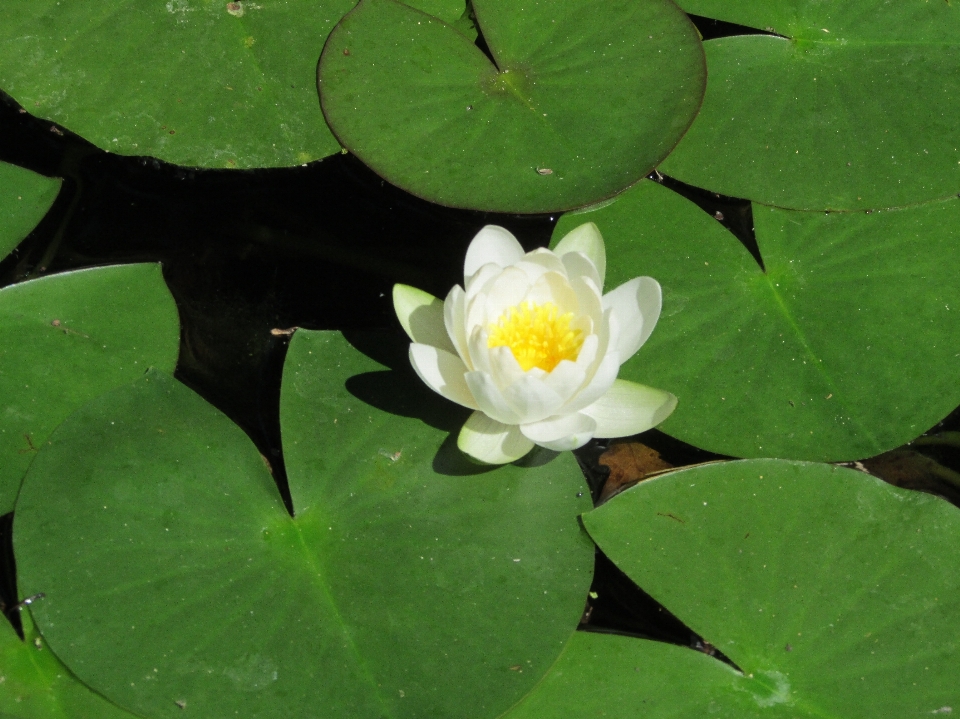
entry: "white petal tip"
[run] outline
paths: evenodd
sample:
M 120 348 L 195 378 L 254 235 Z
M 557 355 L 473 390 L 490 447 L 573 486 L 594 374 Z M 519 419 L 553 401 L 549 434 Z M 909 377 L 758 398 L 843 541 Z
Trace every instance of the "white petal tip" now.
M 555 247 L 554 252 L 560 257 L 569 252 L 581 252 L 592 261 L 598 272 L 602 287 L 604 281 L 606 262 L 604 241 L 599 229 L 595 223 L 587 222 L 575 228 L 566 234 Z
M 617 379 L 608 392 L 591 405 L 580 411 L 596 419 L 597 427 L 596 436 L 607 438 L 617 438 L 635 435 L 653 428 L 668 418 L 678 404 L 678 398 L 672 393 L 625 380 Z
M 444 320 L 444 302 L 430 294 L 412 286 L 396 284 L 393 288 L 392 298 L 396 315 L 407 336 L 414 342 L 434 346 L 452 353 L 456 353 L 445 327 Z
M 496 225 L 486 225 L 477 234 L 471 242 L 467 250 L 464 267 L 464 276 L 467 281 L 484 265 L 492 263 L 500 267 L 507 267 L 519 261 L 524 255 L 523 248 L 513 234 L 504 228 Z
M 484 464 L 499 465 L 515 461 L 526 455 L 535 444 L 522 435 L 516 425 L 506 425 L 490 418 L 482 412 L 475 411 L 468 419 L 461 430 L 457 442 L 458 448 L 471 458 Z

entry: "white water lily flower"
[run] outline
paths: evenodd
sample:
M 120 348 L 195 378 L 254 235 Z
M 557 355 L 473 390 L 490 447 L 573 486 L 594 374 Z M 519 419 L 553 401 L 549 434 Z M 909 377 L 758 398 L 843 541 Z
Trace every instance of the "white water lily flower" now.
M 593 222 L 575 228 L 561 240 L 554 251 L 540 248 L 526 254 L 514 236 L 502 227 L 487 225 L 477 234 L 466 252 L 463 287 L 455 286 L 443 301 L 406 284 L 393 287 L 394 310 L 412 342 L 409 351 L 410 360 L 419 377 L 435 392 L 474 411 L 461 430 L 457 443 L 462 451 L 485 463 L 498 464 L 517 460 L 537 445 L 558 451 L 578 448 L 595 436 L 610 438 L 640 433 L 662 422 L 678 404 L 674 394 L 617 378 L 621 364 L 638 350 L 655 327 L 661 308 L 661 286 L 651 277 L 638 277 L 602 296 L 606 259 L 602 236 Z

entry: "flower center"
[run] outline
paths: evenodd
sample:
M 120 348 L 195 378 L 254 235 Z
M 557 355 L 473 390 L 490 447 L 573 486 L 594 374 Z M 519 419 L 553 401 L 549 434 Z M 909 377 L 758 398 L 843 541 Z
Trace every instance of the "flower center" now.
M 563 359 L 575 361 L 583 343 L 583 332 L 569 327 L 574 313 L 559 314 L 557 306 L 550 302 L 539 305 L 528 301 L 507 309 L 498 319 L 496 323 L 489 326 L 488 347 L 492 348 L 504 346 L 509 347 L 522 369 L 526 372 L 535 366 L 550 373 Z

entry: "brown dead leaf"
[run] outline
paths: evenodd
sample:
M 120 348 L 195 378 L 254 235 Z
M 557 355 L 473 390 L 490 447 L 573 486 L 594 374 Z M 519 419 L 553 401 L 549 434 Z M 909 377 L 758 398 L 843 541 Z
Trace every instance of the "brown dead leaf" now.
M 673 468 L 673 465 L 663 460 L 657 451 L 639 442 L 612 443 L 597 461 L 610 469 L 610 474 L 603 487 L 599 501 L 601 503 L 623 490 L 642 480 L 650 473 Z

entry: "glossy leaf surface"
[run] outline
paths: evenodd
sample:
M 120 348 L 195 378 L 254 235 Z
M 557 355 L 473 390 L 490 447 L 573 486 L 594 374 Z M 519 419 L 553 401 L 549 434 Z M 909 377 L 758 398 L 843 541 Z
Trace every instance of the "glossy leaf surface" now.
M 147 155 L 181 165 L 219 168 L 287 166 L 304 163 L 338 152 L 340 148 L 322 121 L 315 90 L 315 66 L 329 31 L 354 4 L 354 0 L 263 2 L 242 1 L 174 0 L 144 3 L 127 0 L 75 3 L 50 0 L 11 0 L 0 5 L 0 86 L 33 114 L 53 120 L 108 151 L 130 155 Z
M 25 640 L 20 639 L 5 619 L 0 619 L 0 676 L 4 677 L 0 685 L 0 717 L 10 717 L 18 719 L 133 719 L 134 715 L 125 712 L 96 694 L 77 680 L 44 643 L 27 612 L 21 611 Z
M 179 351 L 179 322 L 177 310 L 157 264 L 135 264 L 77 271 L 50 276 L 0 289 L 0 513 L 12 511 L 23 474 L 54 428 L 77 407 L 113 387 L 128 383 L 141 375 L 151 366 L 173 371 Z
M 449 452 L 446 409 L 408 372 L 390 372 L 350 347 L 338 333 L 301 333 L 292 342 L 285 369 L 282 415 L 287 469 L 297 517 L 289 517 L 259 454 L 239 428 L 189 390 L 157 371 L 85 406 L 62 424 L 30 469 L 18 504 L 14 536 L 23 593 L 42 585 L 47 597 L 34 608 L 45 638 L 76 674 L 117 703 L 145 716 L 180 716 L 179 701 L 203 717 L 308 717 L 322 706 L 324 716 L 363 717 L 463 714 L 494 717 L 523 695 L 552 663 L 577 623 L 591 576 L 593 549 L 575 518 L 590 505 L 578 467 L 569 454 L 538 467 L 479 470 Z
M 61 183 L 59 179 L 45 177 L 20 167 L 0 162 L 0 260 L 5 257 L 33 230 L 50 208 L 59 193 Z
M 521 5 L 503 0 L 474 0 L 473 9 L 494 61 L 453 28 L 391 0 L 365 0 L 338 25 L 324 49 L 319 69 L 319 85 L 324 114 L 341 143 L 387 180 L 416 195 L 444 205 L 511 212 L 537 212 L 577 207 L 612 195 L 640 179 L 669 152 L 692 121 L 701 101 L 705 77 L 702 49 L 694 26 L 667 0 L 594 3 L 583 0 L 541 0 Z
M 743 457 L 772 456 L 797 459 L 850 460 L 876 455 L 921 435 L 960 403 L 960 313 L 960 264 L 954 228 L 960 223 L 960 203 L 956 199 L 897 211 L 848 214 L 803 213 L 753 206 L 753 221 L 765 272 L 736 238 L 698 207 L 662 186 L 646 181 L 597 211 L 562 217 L 555 230 L 554 241 L 581 222 L 595 221 L 606 239 L 608 259 L 606 291 L 637 275 L 652 275 L 664 287 L 663 313 L 650 339 L 621 370 L 620 376 L 675 393 L 680 406 L 660 428 L 686 442 L 717 453 Z
M 832 466 L 773 460 L 752 460 L 701 466 L 646 480 L 583 517 L 586 528 L 604 551 L 634 581 L 739 666 L 747 676 L 724 693 L 731 701 L 756 706 L 747 716 L 864 718 L 948 714 L 956 705 L 960 647 L 953 630 L 960 605 L 960 562 L 955 551 L 960 537 L 960 511 L 935 496 L 895 488 L 865 474 Z M 743 716 L 729 709 L 718 716 Z
M 660 167 L 664 173 L 715 192 L 796 209 L 859 209 L 901 206 L 956 195 L 960 188 L 960 131 L 953 120 L 960 112 L 960 8 L 954 3 L 906 0 L 892 4 L 879 1 L 849 3 L 689 0 L 680 3 L 686 10 L 775 32 L 786 37 L 752 35 L 720 38 L 705 43 L 710 77 L 702 111 L 676 151 Z

